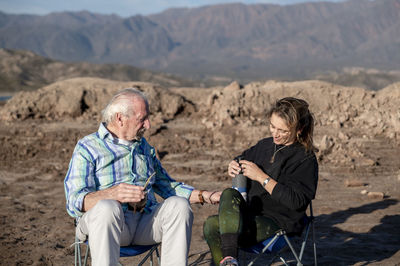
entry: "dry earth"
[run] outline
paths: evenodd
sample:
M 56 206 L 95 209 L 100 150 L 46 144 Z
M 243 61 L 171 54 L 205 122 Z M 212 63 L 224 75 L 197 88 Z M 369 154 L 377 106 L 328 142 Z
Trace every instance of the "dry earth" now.
M 119 89 L 135 85 L 140 87 L 149 97 L 152 116 L 152 128 L 146 136 L 157 149 L 163 165 L 173 177 L 201 189 L 219 190 L 231 185 L 225 170 L 229 160 L 261 138 L 269 135 L 265 113 L 273 101 L 284 96 L 294 96 L 304 98 L 309 102 L 317 120 L 315 139 L 319 149 L 320 175 L 318 191 L 314 205 L 316 221 L 317 252 L 320 265 L 400 265 L 400 210 L 399 205 L 400 185 L 400 83 L 395 84 L 376 92 L 368 91 L 358 88 L 343 87 L 318 81 L 252 83 L 243 87 L 235 82 L 226 87 L 205 88 L 162 88 L 151 83 L 121 82 L 90 78 L 79 78 L 56 83 L 33 92 L 18 93 L 0 108 L 0 228 L 0 265 L 73 265 L 73 219 L 66 214 L 63 181 L 76 140 L 98 129 L 98 114 L 111 95 Z M 210 265 L 210 256 L 202 235 L 202 225 L 206 217 L 217 212 L 217 206 L 193 205 L 195 218 L 190 256 L 190 265 Z M 306 251 L 305 264 L 312 264 L 311 253 Z M 249 254 L 241 253 L 242 262 L 253 257 Z M 263 265 L 269 256 L 263 256 L 256 265 Z

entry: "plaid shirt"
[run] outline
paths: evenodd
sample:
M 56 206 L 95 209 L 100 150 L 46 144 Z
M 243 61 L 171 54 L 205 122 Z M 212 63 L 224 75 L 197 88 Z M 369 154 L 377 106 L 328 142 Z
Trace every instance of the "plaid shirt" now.
M 189 198 L 194 188 L 172 179 L 162 166 L 160 161 L 157 159 L 155 149 L 143 138 L 139 141 L 135 141 L 132 146 L 127 146 L 119 143 L 106 128 L 103 124 L 100 124 L 98 131 L 79 140 L 74 150 L 64 182 L 67 212 L 73 217 L 80 217 L 83 213 L 82 209 L 84 197 L 88 193 L 106 189 L 121 183 L 125 183 L 139 185 L 143 186 L 148 178 L 155 172 L 147 188 L 147 202 L 144 211 L 149 212 L 156 206 L 157 202 L 154 192 L 164 199 L 174 195 Z M 125 212 L 128 206 L 125 202 L 122 206 Z

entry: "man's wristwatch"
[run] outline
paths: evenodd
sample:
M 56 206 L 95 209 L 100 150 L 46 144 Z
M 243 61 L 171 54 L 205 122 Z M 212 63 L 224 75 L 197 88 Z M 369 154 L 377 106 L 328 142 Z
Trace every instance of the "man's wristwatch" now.
M 263 187 L 265 187 L 268 183 L 270 181 L 270 177 L 267 177 L 263 182 Z

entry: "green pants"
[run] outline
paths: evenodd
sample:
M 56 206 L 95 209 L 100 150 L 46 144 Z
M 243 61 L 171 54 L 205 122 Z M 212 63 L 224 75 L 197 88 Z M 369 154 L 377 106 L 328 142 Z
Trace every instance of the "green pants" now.
M 273 220 L 263 216 L 256 216 L 247 214 L 246 207 L 246 203 L 242 196 L 236 189 L 229 188 L 224 190 L 221 196 L 218 215 L 211 216 L 205 221 L 203 229 L 204 236 L 212 254 L 214 264 L 218 266 L 223 257 L 228 255 L 232 256 L 232 254 L 223 254 L 224 244 L 236 248 L 236 255 L 238 247 L 246 247 L 254 245 L 268 238 L 280 229 Z M 237 243 L 227 243 L 223 235 L 236 235 Z M 236 239 L 234 237 L 229 239 Z

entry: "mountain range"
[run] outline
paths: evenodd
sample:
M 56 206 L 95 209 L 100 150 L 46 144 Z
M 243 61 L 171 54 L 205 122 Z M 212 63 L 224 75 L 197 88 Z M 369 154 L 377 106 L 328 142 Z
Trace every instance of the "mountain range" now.
M 90 13 L 86 11 L 53 13 L 44 16 L 30 15 L 13 15 L 0 12 L 0 48 L 29 50 L 46 57 L 66 61 L 86 61 L 94 63 L 115 63 L 132 65 L 137 67 L 176 74 L 186 77 L 216 79 L 233 78 L 244 81 L 269 78 L 286 79 L 307 78 L 318 73 L 342 69 L 344 67 L 361 67 L 388 70 L 400 69 L 400 0 L 349 0 L 351 1 L 333 3 L 329 2 L 305 3 L 285 6 L 268 4 L 227 4 L 190 8 L 174 8 L 154 15 L 123 18 L 116 15 L 103 15 Z

